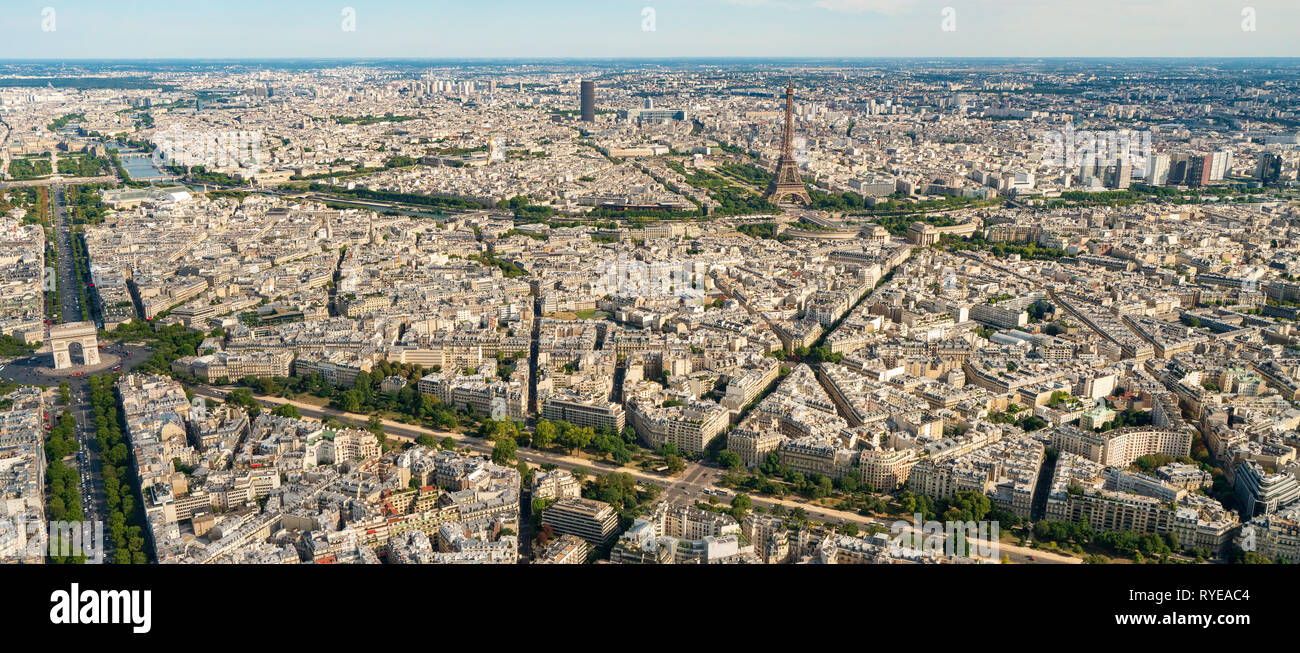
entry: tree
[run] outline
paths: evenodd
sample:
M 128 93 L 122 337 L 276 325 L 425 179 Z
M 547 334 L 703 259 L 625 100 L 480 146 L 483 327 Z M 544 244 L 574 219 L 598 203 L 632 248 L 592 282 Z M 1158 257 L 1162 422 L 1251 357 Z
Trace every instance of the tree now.
M 668 454 L 666 460 L 670 475 L 676 475 L 684 471 L 686 467 L 684 459 L 680 456 L 675 454 Z
M 752 507 L 752 503 L 749 496 L 742 493 L 735 496 L 731 502 L 732 510 L 732 516 L 738 521 L 743 520 L 745 515 Z
M 354 389 L 343 392 L 340 398 L 340 407 L 344 412 L 355 413 L 361 411 L 362 402 L 362 398 L 359 391 Z
M 386 444 L 386 436 L 383 429 L 382 418 L 377 414 L 373 414 L 368 418 L 366 429 L 376 436 L 381 448 Z
M 497 439 L 492 452 L 492 461 L 499 465 L 506 465 L 516 459 L 517 445 L 515 441 L 512 437 L 501 437 Z
M 281 417 L 300 419 L 301 415 L 297 407 L 291 404 L 286 403 L 279 406 L 272 411 L 272 414 Z
M 718 462 L 723 466 L 729 469 L 739 468 L 743 466 L 743 462 L 740 456 L 734 452 L 725 449 L 718 453 Z
M 227 397 L 225 403 L 243 408 L 252 416 L 256 416 L 260 411 L 260 405 L 253 396 L 252 391 L 248 388 L 236 388 Z
M 572 451 L 580 450 L 590 446 L 594 438 L 594 429 L 590 427 L 578 427 L 568 426 L 559 436 L 559 441 L 566 448 Z
M 557 429 L 554 423 L 548 420 L 541 419 L 537 421 L 533 438 L 533 446 L 539 449 L 545 449 L 551 447 L 555 442 L 557 435 Z
M 817 484 L 817 493 L 821 496 L 818 498 L 829 496 L 833 491 L 833 481 L 828 477 L 823 475 L 819 475 L 816 482 Z
M 594 481 L 594 493 L 597 498 L 623 511 L 634 509 L 641 503 L 635 480 L 631 475 L 626 473 L 613 472 L 596 477 Z
M 554 535 L 553 530 L 550 524 L 543 524 L 539 530 L 537 537 L 538 544 L 543 545 L 554 539 Z

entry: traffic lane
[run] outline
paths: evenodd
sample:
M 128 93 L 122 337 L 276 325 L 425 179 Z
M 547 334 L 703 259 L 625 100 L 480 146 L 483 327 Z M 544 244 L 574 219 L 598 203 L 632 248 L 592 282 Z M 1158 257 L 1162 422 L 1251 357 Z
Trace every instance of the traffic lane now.
M 124 348 L 108 346 L 106 350 L 116 352 L 127 351 L 125 356 L 115 352 L 120 358 L 117 364 L 122 370 L 113 370 L 112 366 L 92 371 L 85 370 L 74 367 L 56 374 L 53 370 L 53 359 L 51 353 L 40 353 L 17 359 L 3 364 L 4 369 L 0 371 L 0 380 L 26 385 L 56 385 L 62 381 L 72 382 L 78 379 L 84 379 L 86 374 L 94 375 L 106 373 L 125 372 L 148 359 L 153 353 L 148 347 L 127 344 Z M 82 372 L 82 376 L 71 376 L 78 371 Z
M 724 472 L 696 463 L 688 463 L 687 469 L 674 479 L 632 468 L 619 468 L 613 471 L 627 473 L 642 482 L 651 482 L 665 487 L 661 500 L 707 501 L 710 496 L 703 491 L 716 484 Z M 889 529 L 889 524 L 852 512 L 824 508 L 800 501 L 750 495 L 752 504 L 770 507 L 779 505 L 787 511 L 797 508 L 803 509 L 810 519 L 830 524 L 839 524 L 847 521 L 856 523 L 861 527 L 874 525 Z M 410 442 L 425 434 L 438 439 L 449 437 L 456 441 L 458 447 L 468 446 L 473 452 L 490 455 L 493 447 L 491 443 L 479 438 L 384 420 L 385 437 Z M 570 471 L 580 467 L 592 472 L 595 461 L 577 459 L 565 455 L 525 448 L 519 451 L 518 457 L 525 462 L 533 464 L 551 464 Z M 354 414 L 292 402 L 303 416 L 322 420 L 327 416 L 363 423 L 367 416 Z M 1022 553 L 1029 550 L 999 542 L 1000 550 L 1014 562 L 1057 563 L 1048 553 Z M 196 395 L 223 400 L 229 391 L 201 386 L 194 391 Z M 254 397 L 265 406 L 272 407 L 290 402 L 281 398 Z

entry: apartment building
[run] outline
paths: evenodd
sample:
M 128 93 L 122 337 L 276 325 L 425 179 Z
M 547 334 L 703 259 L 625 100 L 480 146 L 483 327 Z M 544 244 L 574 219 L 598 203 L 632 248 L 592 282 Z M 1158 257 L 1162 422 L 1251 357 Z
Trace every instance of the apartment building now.
M 556 501 L 543 512 L 541 523 L 550 526 L 557 535 L 571 534 L 581 538 L 594 546 L 600 546 L 609 542 L 618 529 L 618 515 L 609 504 L 599 501 L 581 498 L 568 498 Z
M 657 449 L 668 444 L 674 445 L 678 450 L 689 453 L 702 453 L 709 445 L 729 424 L 730 414 L 726 408 L 718 404 L 705 401 L 692 401 L 685 405 L 668 407 L 644 407 L 635 403 L 630 413 L 633 427 L 644 442 L 652 448 Z
M 916 450 L 912 449 L 895 450 L 877 449 L 866 449 L 859 454 L 858 464 L 861 475 L 861 482 L 879 491 L 891 491 L 907 483 L 912 469 L 918 461 Z
M 1173 457 L 1189 456 L 1191 451 L 1192 437 L 1189 431 L 1143 427 L 1126 427 L 1098 433 L 1071 426 L 1063 426 L 1053 430 L 1050 443 L 1061 452 L 1072 453 L 1107 466 L 1127 466 L 1141 456 L 1163 454 Z
M 542 418 L 553 421 L 564 421 L 577 426 L 597 428 L 604 427 L 620 433 L 626 424 L 627 417 L 622 405 L 606 401 L 585 401 L 577 396 L 557 393 L 547 397 L 542 406 Z

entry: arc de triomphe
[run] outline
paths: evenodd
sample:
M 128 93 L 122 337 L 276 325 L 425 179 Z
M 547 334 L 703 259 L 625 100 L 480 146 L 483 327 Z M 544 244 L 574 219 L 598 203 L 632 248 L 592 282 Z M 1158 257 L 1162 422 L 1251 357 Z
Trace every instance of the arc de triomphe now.
M 53 356 L 55 369 L 65 369 L 73 366 L 69 350 L 70 343 L 79 343 L 82 350 L 82 365 L 89 366 L 99 365 L 100 361 L 97 339 L 97 330 L 93 322 L 73 322 L 51 326 L 49 333 L 49 340 Z

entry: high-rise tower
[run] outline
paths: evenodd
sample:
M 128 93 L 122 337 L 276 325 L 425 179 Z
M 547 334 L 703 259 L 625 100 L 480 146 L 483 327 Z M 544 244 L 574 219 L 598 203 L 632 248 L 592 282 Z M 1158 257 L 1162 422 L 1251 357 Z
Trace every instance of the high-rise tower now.
M 591 81 L 582 81 L 580 94 L 581 108 L 581 120 L 587 122 L 595 122 L 595 83 Z
M 778 204 L 789 197 L 806 205 L 811 204 L 811 199 L 802 180 L 793 153 L 793 88 L 792 83 L 787 84 L 785 117 L 782 150 L 774 175 L 764 196 L 769 201 Z

